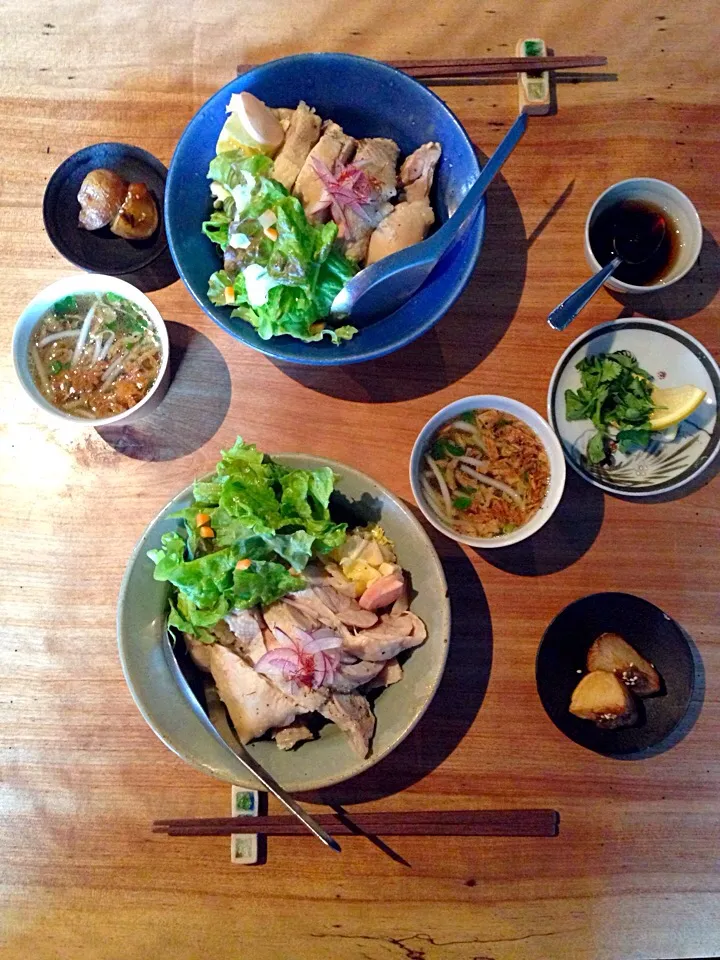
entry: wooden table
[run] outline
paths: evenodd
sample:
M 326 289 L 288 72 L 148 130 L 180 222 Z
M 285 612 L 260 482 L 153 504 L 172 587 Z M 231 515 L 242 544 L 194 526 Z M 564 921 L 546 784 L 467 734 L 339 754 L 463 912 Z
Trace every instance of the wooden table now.
M 719 259 L 712 233 L 720 230 L 715 15 L 709 0 L 683 5 L 664 2 L 585 4 L 577 0 L 538 4 L 528 22 L 508 0 L 344 4 L 293 0 L 197 3 L 5 0 L 0 81 L 0 405 L 0 475 L 3 533 L 0 639 L 0 955 L 4 958 L 255 958 L 259 960 L 479 960 L 698 957 L 720 953 L 719 815 L 718 480 L 682 498 L 652 505 L 605 497 L 572 476 L 556 520 L 522 549 L 484 556 L 439 543 L 452 587 L 456 626 L 446 678 L 425 721 L 403 746 L 371 773 L 332 792 L 334 798 L 369 809 L 551 806 L 562 813 L 561 835 L 556 840 L 396 840 L 405 867 L 362 840 L 349 840 L 338 858 L 310 839 L 271 840 L 267 865 L 251 870 L 230 866 L 227 839 L 171 840 L 148 832 L 153 817 L 225 814 L 230 788 L 196 772 L 170 753 L 143 722 L 125 686 L 116 652 L 115 602 L 126 559 L 148 520 L 239 433 L 268 450 L 303 450 L 358 465 L 408 500 L 407 460 L 417 430 L 440 405 L 473 392 L 507 393 L 544 411 L 548 379 L 562 348 L 584 329 L 632 310 L 675 321 L 717 352 Z M 44 235 L 40 206 L 46 181 L 61 159 L 92 141 L 122 140 L 146 147 L 167 163 L 186 123 L 205 98 L 232 76 L 235 64 L 309 49 L 346 50 L 382 58 L 505 54 L 522 35 L 542 35 L 558 53 L 606 53 L 611 59 L 604 77 L 558 85 L 558 116 L 536 120 L 490 194 L 487 237 L 476 273 L 461 300 L 428 336 L 385 361 L 328 372 L 279 366 L 228 338 L 203 315 L 179 282 L 150 294 L 170 324 L 180 368 L 164 418 L 115 435 L 54 427 L 36 412 L 15 381 L 8 351 L 18 310 L 37 290 L 71 270 Z M 705 665 L 702 711 L 687 737 L 670 751 L 641 763 L 605 760 L 567 741 L 543 714 L 534 683 L 534 656 L 544 627 L 570 600 L 603 588 L 632 591 L 659 604 L 692 634 Z M 612 181 L 639 174 L 669 178 L 694 199 L 708 232 L 700 263 L 688 280 L 656 300 L 620 302 L 602 291 L 566 335 L 554 335 L 544 326 L 547 311 L 587 274 L 582 254 L 582 224 L 593 198 Z M 517 107 L 514 82 L 439 89 L 485 153 L 495 146 Z

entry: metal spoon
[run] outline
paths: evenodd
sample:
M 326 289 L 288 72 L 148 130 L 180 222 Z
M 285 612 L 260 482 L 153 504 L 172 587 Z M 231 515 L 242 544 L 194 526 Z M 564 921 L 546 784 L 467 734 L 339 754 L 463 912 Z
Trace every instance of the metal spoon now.
M 336 296 L 331 306 L 331 313 L 350 317 L 354 323 L 366 321 L 391 314 L 406 302 L 419 288 L 451 245 L 459 239 L 472 216 L 476 213 L 490 184 L 525 132 L 527 125 L 527 115 L 522 113 L 517 118 L 483 168 L 478 180 L 471 186 L 453 215 L 428 239 L 389 255 L 365 268 L 355 275 Z
M 656 253 L 663 241 L 666 230 L 666 224 L 663 217 L 657 216 L 649 230 L 634 233 L 618 234 L 613 239 L 613 246 L 616 256 L 607 263 L 601 270 L 586 281 L 552 310 L 547 319 L 549 325 L 555 330 L 562 331 L 567 327 L 605 282 L 618 268 L 622 263 L 639 264 L 648 260 Z
M 337 852 L 341 851 L 340 846 L 326 830 L 295 801 L 251 755 L 239 741 L 232 743 L 227 731 L 224 736 L 214 725 L 192 691 L 177 661 L 168 630 L 166 628 L 163 632 L 163 651 L 169 667 L 181 691 L 191 705 L 195 714 L 208 732 L 226 748 L 230 750 L 239 762 L 248 769 L 259 782 L 282 803 L 313 833 L 326 845 Z

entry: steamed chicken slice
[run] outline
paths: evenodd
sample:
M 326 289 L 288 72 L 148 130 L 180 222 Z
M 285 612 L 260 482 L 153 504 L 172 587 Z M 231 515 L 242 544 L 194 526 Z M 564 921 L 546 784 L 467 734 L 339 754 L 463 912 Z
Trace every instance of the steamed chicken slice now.
M 379 223 L 394 209 L 388 200 L 396 194 L 396 168 L 399 151 L 398 145 L 394 141 L 384 138 L 369 138 L 359 141 L 352 164 L 364 171 L 373 186 L 373 196 L 371 201 L 362 205 L 361 213 L 347 207 L 344 213 L 344 222 L 339 224 L 338 240 L 346 256 L 355 261 L 365 260 L 371 235 Z
M 288 726 L 300 711 L 293 702 L 237 654 L 217 642 L 211 645 L 210 667 L 219 695 L 227 709 L 239 739 L 245 744 L 267 732 L 271 728 Z
M 396 657 L 382 663 L 382 669 L 378 674 L 365 688 L 366 692 L 379 688 L 390 686 L 400 681 L 403 676 L 403 669 Z
M 417 616 L 408 611 L 398 616 L 387 614 L 382 617 L 380 623 L 376 626 L 345 637 L 343 641 L 343 649 L 348 653 L 363 660 L 376 661 L 390 660 L 404 650 L 420 645 L 427 637 L 425 626 Z
M 332 121 L 327 121 L 322 128 L 322 135 L 308 155 L 295 183 L 293 192 L 301 201 L 308 217 L 327 220 L 329 213 L 327 207 L 320 211 L 314 210 L 321 202 L 325 189 L 324 184 L 317 171 L 316 162 L 332 171 L 336 164 L 345 164 L 355 150 L 356 140 L 344 133 L 342 127 Z
M 284 133 L 286 134 L 290 126 L 293 117 L 295 113 L 295 108 L 278 107 L 280 108 L 269 108 L 279 122 Z
M 375 662 L 360 660 L 355 663 L 341 665 L 337 671 L 331 685 L 336 692 L 345 693 L 351 692 L 375 679 L 381 673 L 385 666 L 384 662 Z
M 286 133 L 285 140 L 274 161 L 273 178 L 283 184 L 288 190 L 292 189 L 310 151 L 318 141 L 320 134 L 321 118 L 302 100 L 293 114 Z
M 409 202 L 428 200 L 434 177 L 434 172 L 441 155 L 441 145 L 436 142 L 428 142 L 420 147 L 407 157 L 400 169 L 400 181 L 404 188 L 404 199 Z
M 321 710 L 322 715 L 336 724 L 346 734 L 352 747 L 359 756 L 366 757 L 369 751 L 370 744 L 375 728 L 375 718 L 365 697 L 355 693 L 333 693 L 328 701 Z
M 185 643 L 192 660 L 200 670 L 207 673 L 211 672 L 211 656 L 212 644 L 204 643 L 190 634 L 185 633 L 184 636 Z
M 429 199 L 435 168 L 441 154 L 440 144 L 431 142 L 423 145 L 406 159 L 401 168 L 400 178 L 404 188 L 404 198 L 378 226 L 370 238 L 368 250 L 367 263 L 373 263 L 389 255 L 423 240 L 435 218 Z
M 288 726 L 274 731 L 273 736 L 279 749 L 284 750 L 291 750 L 298 744 L 305 741 L 314 739 L 314 734 L 306 724 L 300 720 L 296 720 Z
M 369 138 L 358 141 L 357 148 L 353 163 L 364 171 L 377 189 L 377 199 L 387 201 L 396 195 L 397 175 L 396 171 L 399 152 L 399 147 L 393 140 L 385 138 Z
M 236 610 L 226 616 L 224 621 L 232 635 L 234 649 L 255 664 L 266 652 L 266 648 L 259 615 L 252 610 L 246 609 L 244 610 Z

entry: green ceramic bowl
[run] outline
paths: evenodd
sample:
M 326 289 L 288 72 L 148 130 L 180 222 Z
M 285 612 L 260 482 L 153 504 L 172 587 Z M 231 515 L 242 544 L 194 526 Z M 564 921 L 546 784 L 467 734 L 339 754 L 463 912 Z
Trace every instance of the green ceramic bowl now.
M 319 738 L 287 753 L 279 750 L 273 742 L 257 741 L 248 747 L 257 760 L 289 791 L 315 790 L 345 781 L 379 762 L 407 736 L 423 715 L 439 684 L 445 664 L 450 632 L 450 613 L 446 581 L 438 556 L 420 523 L 398 498 L 363 473 L 337 462 L 302 454 L 281 454 L 274 458 L 289 466 L 308 469 L 330 466 L 339 478 L 330 510 L 356 523 L 380 522 L 395 544 L 400 564 L 410 573 L 415 596 L 410 607 L 427 625 L 428 637 L 424 644 L 412 651 L 404 666 L 403 680 L 381 692 L 374 703 L 377 725 L 370 756 L 363 760 L 354 754 L 342 732 L 333 723 L 323 727 Z M 162 645 L 168 586 L 153 580 L 153 565 L 145 552 L 159 546 L 162 533 L 176 528 L 178 523 L 167 516 L 191 503 L 191 485 L 175 497 L 148 526 L 131 556 L 120 591 L 117 620 L 119 652 L 125 678 L 141 714 L 160 739 L 172 750 L 191 765 L 219 779 L 250 788 L 259 786 L 235 757 L 205 730 L 177 685 L 165 661 Z

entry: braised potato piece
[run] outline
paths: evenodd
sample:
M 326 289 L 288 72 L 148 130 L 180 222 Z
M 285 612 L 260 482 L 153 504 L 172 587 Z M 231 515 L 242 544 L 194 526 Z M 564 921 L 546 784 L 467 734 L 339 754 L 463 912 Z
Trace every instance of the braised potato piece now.
M 614 729 L 618 727 L 631 725 L 638 719 L 633 698 L 625 686 L 613 673 L 602 671 L 594 671 L 583 677 L 572 694 L 570 712 L 580 718 L 594 721 L 597 726 L 606 729 Z
M 158 214 L 154 199 L 144 183 L 129 183 L 123 203 L 111 225 L 111 231 L 122 238 L 130 240 L 140 240 L 149 238 L 155 231 L 158 225 Z
M 643 697 L 657 693 L 660 689 L 660 678 L 653 665 L 646 660 L 629 644 L 620 635 L 613 633 L 604 633 L 595 640 L 588 653 L 587 666 L 589 671 L 601 670 L 613 673 L 638 696 Z
M 79 219 L 80 225 L 88 230 L 97 230 L 109 224 L 117 215 L 124 201 L 128 188 L 127 182 L 115 173 L 107 169 L 99 168 L 88 173 L 84 179 L 77 197 L 81 208 Z

